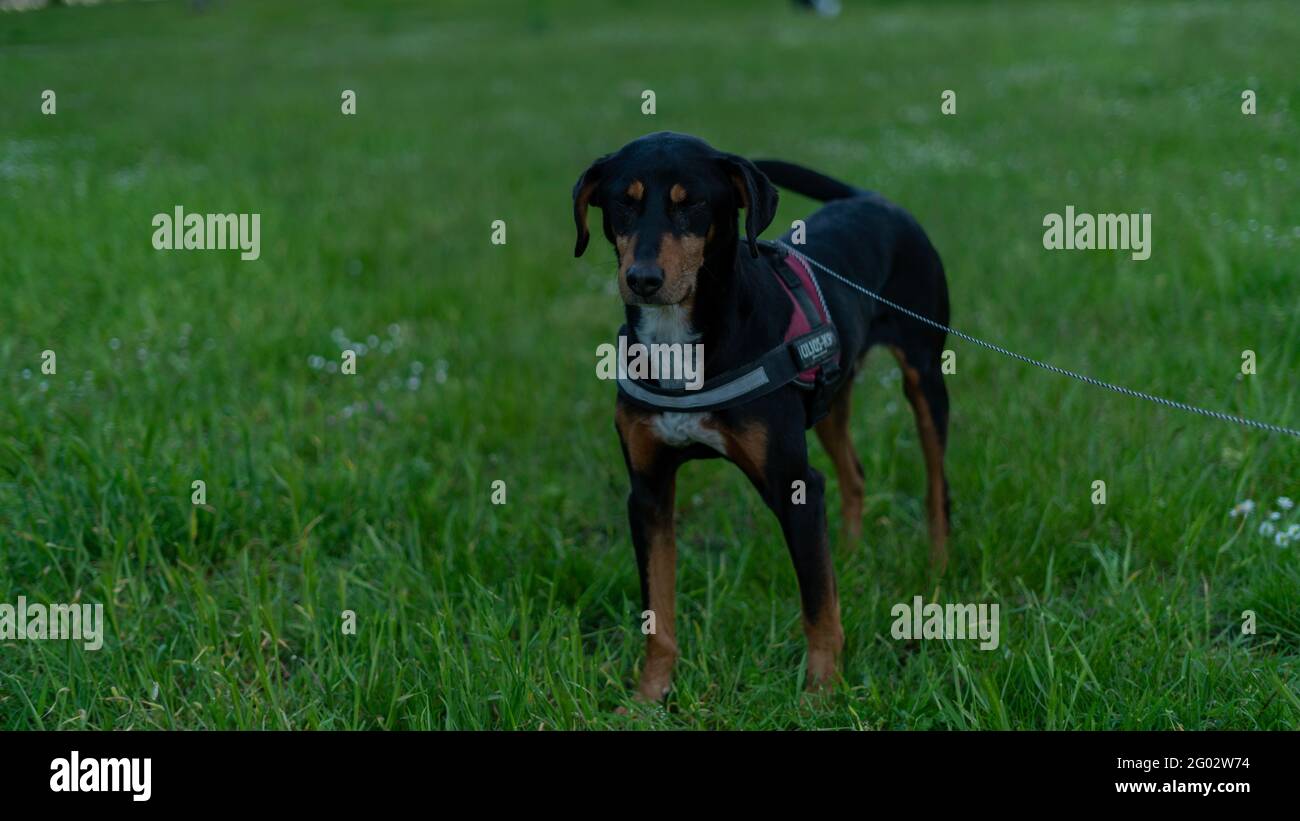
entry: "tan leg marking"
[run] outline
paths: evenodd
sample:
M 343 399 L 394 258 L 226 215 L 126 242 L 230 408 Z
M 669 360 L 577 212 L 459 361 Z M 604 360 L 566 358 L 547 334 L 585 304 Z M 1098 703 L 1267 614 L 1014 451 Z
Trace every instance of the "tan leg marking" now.
M 931 566 L 939 573 L 946 567 L 949 526 L 945 509 L 945 494 L 943 460 L 944 450 L 927 401 L 920 385 L 920 375 L 907 361 L 901 349 L 891 348 L 904 375 L 904 390 L 913 410 L 925 460 L 927 476 L 927 514 L 931 543 Z
M 670 688 L 672 673 L 679 651 L 675 636 L 675 577 L 677 553 L 673 512 L 670 508 L 646 526 L 650 542 L 647 566 L 649 594 L 649 609 L 655 613 L 656 632 L 646 636 L 645 660 L 636 696 L 639 700 L 660 701 Z
M 653 468 L 658 451 L 662 445 L 650 425 L 648 416 L 628 410 L 620 403 L 616 408 L 615 415 L 616 427 L 628 450 L 628 456 L 633 469 L 640 473 L 647 473 Z
M 759 423 L 753 422 L 742 429 L 732 429 L 707 421 L 703 425 L 719 432 L 723 438 L 726 448 L 726 455 L 733 462 L 748 476 L 761 484 L 765 474 L 768 434 L 767 429 Z
M 861 465 L 853 448 L 850 430 L 851 384 L 846 384 L 834 401 L 828 415 L 815 426 L 816 433 L 832 461 L 841 493 L 843 526 L 848 537 L 847 546 L 852 548 L 861 536 L 865 488 L 865 482 Z
M 825 603 L 816 621 L 804 620 L 804 629 L 808 647 L 808 663 L 806 681 L 806 688 L 812 692 L 824 689 L 834 682 L 838 674 L 839 660 L 844 642 L 844 634 L 841 622 L 838 597 L 832 572 L 828 572 L 830 599 Z
M 679 653 L 675 635 L 675 575 L 677 554 L 674 520 L 675 477 L 668 483 L 666 507 L 657 510 L 643 523 L 648 544 L 646 567 L 648 608 L 655 613 L 655 633 L 647 635 L 644 662 L 635 698 L 640 701 L 658 702 L 670 689 L 672 671 Z M 653 470 L 659 450 L 662 446 L 649 423 L 648 417 L 631 413 L 621 406 L 616 409 L 616 425 L 624 441 L 633 470 L 643 474 Z

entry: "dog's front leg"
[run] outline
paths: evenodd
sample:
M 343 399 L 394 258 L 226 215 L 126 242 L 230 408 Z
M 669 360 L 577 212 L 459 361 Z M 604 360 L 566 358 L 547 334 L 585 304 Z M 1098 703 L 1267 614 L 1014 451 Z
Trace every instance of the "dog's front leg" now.
M 823 477 L 809 465 L 805 433 L 793 409 L 775 404 L 766 419 L 781 421 L 770 422 L 755 418 L 722 428 L 729 458 L 745 472 L 779 520 L 795 569 L 800 591 L 804 628 L 808 644 L 807 687 L 818 691 L 834 681 L 844 640 L 833 567 L 828 542 Z
M 640 578 L 643 608 L 653 614 L 653 630 L 646 635 L 645 659 L 637 692 L 638 700 L 657 701 L 663 698 L 670 688 L 673 667 L 678 656 L 678 648 L 675 636 L 675 592 L 676 546 L 674 528 L 674 481 L 670 478 L 664 483 L 633 475 L 628 505 L 630 524 Z
M 795 569 L 800 591 L 804 628 L 808 649 L 806 684 L 809 690 L 820 690 L 831 684 L 837 675 L 839 659 L 844 641 L 834 570 L 828 543 L 823 476 L 804 461 L 802 472 L 792 472 L 774 480 L 775 489 L 770 502 L 779 519 Z M 795 489 L 800 481 L 807 493 L 804 499 Z
M 662 445 L 642 419 L 620 410 L 616 420 L 631 484 L 628 505 L 629 523 L 638 566 L 643 610 L 653 613 L 652 630 L 646 636 L 646 652 L 636 699 L 644 701 L 659 701 L 670 689 L 673 666 L 679 655 L 675 634 L 675 577 L 677 552 L 674 532 L 675 476 L 680 462 L 673 450 Z

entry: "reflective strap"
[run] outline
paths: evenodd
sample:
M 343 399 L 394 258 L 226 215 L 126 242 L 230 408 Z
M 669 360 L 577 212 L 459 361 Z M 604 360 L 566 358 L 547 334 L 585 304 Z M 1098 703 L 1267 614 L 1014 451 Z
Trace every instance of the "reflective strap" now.
M 637 384 L 635 380 L 619 379 L 619 388 L 633 399 L 654 407 L 676 410 L 690 410 L 722 404 L 769 384 L 769 378 L 765 368 L 761 365 L 748 373 L 716 388 L 680 395 L 668 395 L 650 392 Z

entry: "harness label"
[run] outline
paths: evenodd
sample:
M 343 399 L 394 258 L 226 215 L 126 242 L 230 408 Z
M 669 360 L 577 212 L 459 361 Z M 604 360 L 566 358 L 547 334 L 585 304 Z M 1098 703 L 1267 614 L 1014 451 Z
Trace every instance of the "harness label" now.
M 794 344 L 801 370 L 811 367 L 829 359 L 836 349 L 837 339 L 834 330 L 830 328 L 825 328 L 800 338 Z

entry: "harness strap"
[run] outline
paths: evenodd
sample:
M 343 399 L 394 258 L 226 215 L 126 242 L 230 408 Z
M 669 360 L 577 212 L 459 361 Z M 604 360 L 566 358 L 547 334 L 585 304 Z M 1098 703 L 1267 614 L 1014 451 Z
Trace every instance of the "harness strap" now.
M 799 335 L 801 327 L 809 333 L 824 327 L 833 327 L 818 284 L 812 270 L 794 254 L 788 254 L 774 265 L 778 276 L 788 297 L 795 305 L 786 334 L 787 342 Z M 800 387 L 811 389 L 817 387 L 819 371 L 824 382 L 838 374 L 839 358 L 837 354 L 818 363 L 810 365 L 799 373 L 796 380 Z M 810 288 L 815 289 L 817 299 L 815 303 Z
M 802 313 L 810 330 L 803 334 L 786 339 L 753 362 L 706 380 L 698 390 L 659 387 L 647 381 L 619 377 L 618 391 L 634 405 L 650 410 L 704 412 L 722 410 L 749 402 L 793 382 L 803 389 L 814 388 L 816 369 L 836 371 L 839 355 L 839 339 L 828 309 L 819 310 L 792 265 L 804 263 L 791 255 L 776 260 L 773 268 L 794 303 L 793 309 Z M 620 336 L 630 336 L 625 324 L 620 330 Z M 816 288 L 812 270 L 803 266 Z M 761 241 L 766 248 L 776 249 L 775 244 Z M 819 301 L 826 305 L 818 292 Z
M 796 352 L 797 345 L 814 335 L 810 334 L 771 349 L 755 362 L 721 374 L 705 381 L 698 390 L 674 389 L 650 387 L 646 380 L 619 378 L 618 389 L 633 403 L 651 410 L 660 410 L 701 412 L 721 410 L 739 405 L 774 391 L 794 380 L 802 368 L 802 361 Z M 625 335 L 628 327 L 620 328 L 620 334 Z
M 793 258 L 790 257 L 775 266 L 779 277 L 785 285 L 790 295 L 798 304 L 812 328 L 824 323 L 821 313 L 813 303 L 799 276 L 794 271 L 790 263 Z

